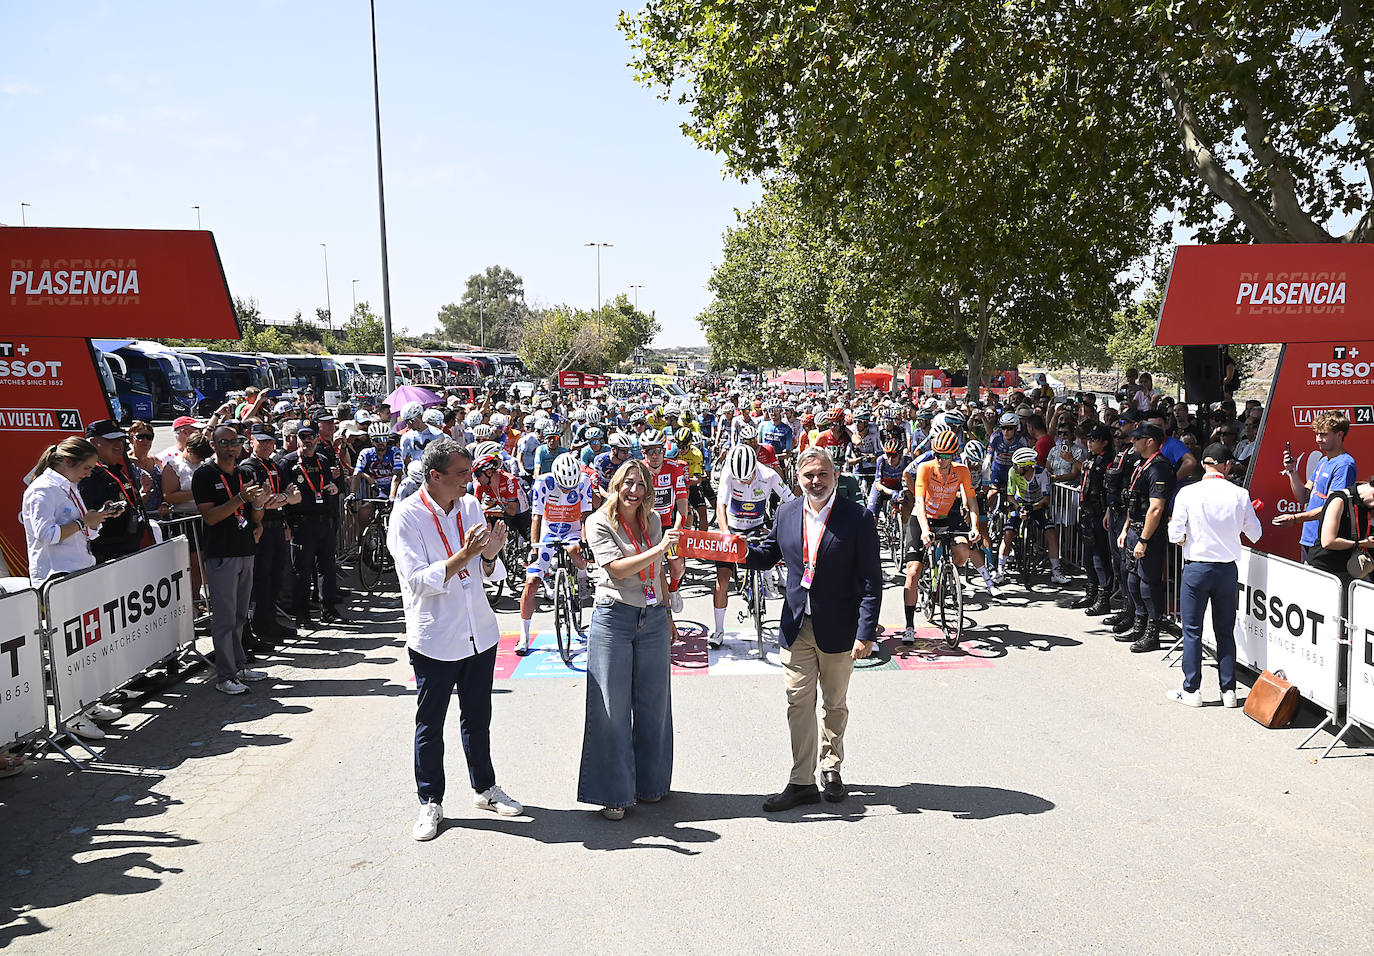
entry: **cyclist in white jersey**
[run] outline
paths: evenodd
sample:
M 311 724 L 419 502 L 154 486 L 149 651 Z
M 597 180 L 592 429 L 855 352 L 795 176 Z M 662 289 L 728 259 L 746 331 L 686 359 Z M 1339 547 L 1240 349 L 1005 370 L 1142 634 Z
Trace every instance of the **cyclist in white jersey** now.
M 556 556 L 555 550 L 563 541 L 580 573 L 587 566 L 576 543 L 584 534 L 584 521 L 593 509 L 592 495 L 593 481 L 582 469 L 575 456 L 564 454 L 554 460 L 551 472 L 536 478 L 533 489 L 532 508 L 531 549 L 526 582 L 520 603 L 522 635 L 515 648 L 517 654 L 528 654 L 537 583 L 551 572 Z
M 755 452 L 748 445 L 738 444 L 730 452 L 723 471 L 717 501 L 717 522 L 721 530 L 752 536 L 768 530 L 767 507 L 771 496 L 776 495 L 785 503 L 795 497 L 773 469 L 758 462 Z M 713 596 L 714 630 L 707 640 L 711 648 L 720 647 L 723 642 L 725 612 L 728 604 L 728 587 L 736 566 L 733 562 L 716 561 L 716 582 Z

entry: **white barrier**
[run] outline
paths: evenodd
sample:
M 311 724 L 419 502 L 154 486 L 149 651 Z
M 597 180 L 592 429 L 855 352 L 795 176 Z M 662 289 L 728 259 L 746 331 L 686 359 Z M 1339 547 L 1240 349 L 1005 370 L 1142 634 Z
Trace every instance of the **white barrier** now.
M 1238 567 L 1239 600 L 1235 631 L 1238 663 L 1256 670 L 1283 671 L 1303 697 L 1332 715 L 1336 714 L 1340 673 L 1340 645 L 1344 630 L 1342 616 L 1343 585 L 1336 576 L 1292 561 L 1246 548 Z M 1204 644 L 1215 651 L 1215 642 L 1210 640 L 1210 614 L 1204 622 Z
M 46 728 L 47 712 L 44 689 L 38 592 L 27 590 L 0 597 L 0 747 L 32 736 Z
M 1346 722 L 1322 756 L 1326 756 L 1355 724 L 1374 732 L 1374 584 L 1363 581 L 1355 581 L 1350 585 L 1347 606 L 1347 627 L 1350 643 L 1347 676 L 1347 701 Z
M 189 567 L 189 550 L 185 538 L 174 538 L 141 552 L 57 579 L 46 586 L 45 602 L 50 630 L 49 647 L 54 690 L 54 703 L 59 725 L 193 638 L 193 612 Z

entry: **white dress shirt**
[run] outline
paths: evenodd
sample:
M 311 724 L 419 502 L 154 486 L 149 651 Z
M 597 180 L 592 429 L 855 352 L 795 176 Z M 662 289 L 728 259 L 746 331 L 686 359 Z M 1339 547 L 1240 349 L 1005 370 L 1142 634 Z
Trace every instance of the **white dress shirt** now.
M 428 492 L 423 490 L 398 503 L 391 517 L 387 545 L 396 563 L 403 605 L 408 647 L 434 660 L 455 661 L 482 653 L 498 643 L 500 632 L 498 622 L 483 589 L 480 554 L 468 561 L 466 578 L 458 574 L 447 580 L 445 566 L 450 554 L 443 541 L 445 536 L 454 554 L 461 548 L 458 521 L 460 513 L 465 531 L 486 526 L 480 504 L 471 495 L 462 496 L 447 513 L 429 499 Z
M 1238 562 L 1242 556 L 1241 533 L 1254 543 L 1261 537 L 1262 527 L 1246 490 L 1233 484 L 1220 475 L 1209 473 L 1204 479 L 1178 489 L 1168 527 L 1169 541 L 1183 544 L 1184 558 L 1190 561 L 1221 562 Z
M 61 540 L 61 526 L 83 517 L 86 510 L 75 485 L 50 467 L 30 483 L 22 497 L 21 518 L 26 536 L 29 564 L 29 575 L 33 587 L 38 588 L 53 574 L 74 572 L 93 566 L 96 562 L 88 544 L 93 532 L 84 529 Z
M 837 491 L 837 487 L 819 510 L 813 511 L 810 497 L 804 497 L 803 505 L 804 529 L 806 552 L 810 559 L 814 573 L 825 528 Z M 811 614 L 810 590 L 808 587 L 805 614 Z M 805 567 L 801 572 L 805 575 Z

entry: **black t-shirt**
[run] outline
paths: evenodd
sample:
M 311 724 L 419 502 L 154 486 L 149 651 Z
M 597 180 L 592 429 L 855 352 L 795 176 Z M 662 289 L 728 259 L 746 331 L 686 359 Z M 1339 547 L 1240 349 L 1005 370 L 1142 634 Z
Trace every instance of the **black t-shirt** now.
M 248 504 L 242 503 L 238 512 L 213 525 L 206 522 L 204 526 L 204 557 L 209 558 L 222 558 L 252 556 L 256 550 L 250 518 L 252 513 Z M 254 483 L 253 472 L 239 464 L 232 474 L 226 475 L 212 459 L 198 467 L 193 475 L 191 490 L 196 503 L 218 507 L 237 495 L 242 488 Z
M 100 561 L 132 554 L 144 545 L 144 533 L 147 527 L 141 499 L 141 489 L 131 477 L 133 470 L 126 464 L 110 466 L 103 463 L 97 464 L 89 476 L 79 482 L 78 489 L 87 510 L 96 510 L 109 501 L 123 501 L 126 506 L 122 513 L 103 522 L 91 544 L 92 553 Z
M 1163 454 L 1156 454 L 1151 460 L 1138 466 L 1128 480 L 1127 492 L 1128 502 L 1128 518 L 1132 521 L 1144 521 L 1150 506 L 1150 500 L 1158 498 L 1165 500 L 1167 510 L 1177 487 L 1177 478 L 1173 467 Z
M 325 492 L 325 486 L 333 484 L 338 487 L 332 474 L 332 454 L 328 459 L 322 454 L 318 453 L 308 458 L 302 458 L 299 452 L 293 452 L 281 458 L 282 477 L 285 485 L 296 484 L 301 494 L 301 500 L 298 504 L 286 506 L 288 517 L 292 519 L 322 515 L 333 516 L 336 512 L 336 495 Z

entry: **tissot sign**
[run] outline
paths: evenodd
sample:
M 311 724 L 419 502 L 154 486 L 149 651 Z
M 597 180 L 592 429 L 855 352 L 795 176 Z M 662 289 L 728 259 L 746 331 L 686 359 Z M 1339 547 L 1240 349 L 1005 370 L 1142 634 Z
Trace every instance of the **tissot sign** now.
M 27 559 L 24 534 L 18 520 L 22 480 L 46 446 L 83 431 L 85 425 L 110 415 L 89 339 L 116 336 L 135 338 L 188 337 L 239 338 L 239 332 L 213 236 L 208 231 L 0 228 L 0 432 L 6 444 L 0 478 L 0 549 L 11 574 L 25 574 Z
M 1176 251 L 1156 339 L 1158 345 L 1316 342 L 1357 337 L 1353 332 L 1332 331 L 1333 324 L 1349 329 L 1349 319 L 1374 313 L 1374 244 L 1315 244 L 1180 246 Z

